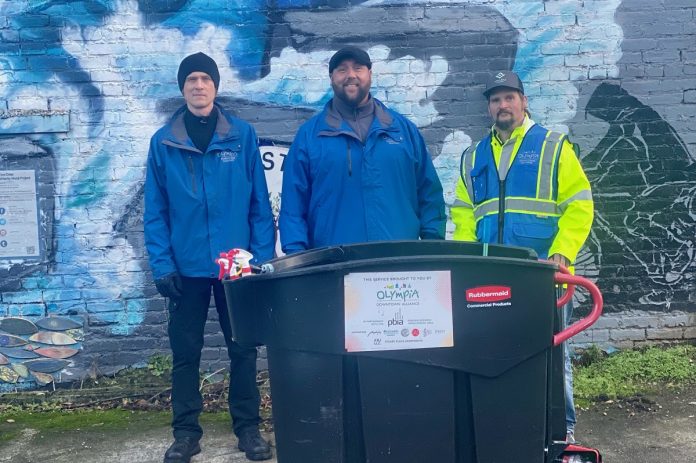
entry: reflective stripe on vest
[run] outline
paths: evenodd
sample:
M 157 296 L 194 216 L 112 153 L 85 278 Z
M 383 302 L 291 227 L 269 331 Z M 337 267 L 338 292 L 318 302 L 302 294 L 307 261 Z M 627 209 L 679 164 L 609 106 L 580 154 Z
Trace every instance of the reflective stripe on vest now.
M 498 176 L 500 181 L 503 182 L 505 181 L 509 172 L 511 165 L 511 159 L 513 154 L 513 150 L 516 142 L 516 138 L 508 141 L 509 143 L 504 144 L 498 165 Z
M 549 131 L 543 144 L 542 151 L 541 167 L 539 173 L 537 184 L 537 192 L 536 197 L 539 199 L 552 199 L 553 173 L 555 160 L 560 157 L 560 150 L 562 147 L 562 143 L 565 138 L 563 134 L 556 132 Z M 556 155 L 558 151 L 559 156 Z
M 514 197 L 506 197 L 505 202 L 505 211 L 526 214 L 561 217 L 561 212 L 554 201 L 546 200 L 539 200 L 530 198 Z M 498 198 L 495 198 L 485 201 L 474 207 L 474 216 L 477 221 L 487 215 L 498 213 Z
M 463 201 L 459 199 L 455 199 L 451 207 L 460 207 L 469 209 L 473 209 L 473 206 L 470 204 Z
M 460 164 L 460 176 L 464 181 L 469 197 L 470 201 L 473 203 L 474 198 L 473 193 L 473 188 L 471 176 L 471 172 L 473 168 L 476 151 L 471 149 L 475 146 L 478 146 L 478 144 L 474 145 L 471 145 L 463 152 L 462 157 Z
M 569 205 L 569 204 L 577 200 L 588 200 L 592 201 L 593 198 L 590 190 L 581 190 L 575 194 L 559 205 L 559 209 L 563 214 Z

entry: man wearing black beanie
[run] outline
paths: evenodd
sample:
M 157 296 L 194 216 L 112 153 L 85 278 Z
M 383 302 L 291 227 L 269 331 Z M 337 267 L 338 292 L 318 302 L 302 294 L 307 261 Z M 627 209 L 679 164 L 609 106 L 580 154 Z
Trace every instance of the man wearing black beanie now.
M 259 264 L 273 257 L 274 245 L 274 224 L 255 131 L 248 123 L 234 117 L 215 103 L 220 77 L 215 61 L 203 53 L 196 53 L 185 58 L 180 64 L 177 79 L 186 104 L 151 138 L 147 164 L 144 222 L 145 242 L 156 287 L 159 293 L 168 300 L 168 332 L 173 358 L 172 385 L 173 433 L 175 440 L 165 454 L 164 463 L 186 463 L 201 450 L 199 443 L 203 431 L 197 420 L 203 407 L 199 387 L 200 361 L 207 316 L 212 292 L 230 362 L 229 406 L 234 432 L 239 439 L 238 446 L 251 461 L 266 460 L 272 457 L 270 446 L 261 436 L 258 429 L 260 396 L 256 383 L 256 348 L 243 348 L 233 341 L 223 285 L 217 278 L 218 270 L 215 260 L 220 254 L 234 248 L 246 249 L 254 255 L 252 263 Z

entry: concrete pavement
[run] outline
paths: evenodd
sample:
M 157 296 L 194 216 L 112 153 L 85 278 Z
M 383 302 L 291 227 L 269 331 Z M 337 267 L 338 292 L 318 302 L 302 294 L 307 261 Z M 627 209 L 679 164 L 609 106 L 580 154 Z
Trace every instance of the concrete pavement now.
M 0 462 L 23 463 L 37 463 L 41 462 L 60 463 L 162 463 L 164 453 L 171 442 L 171 431 L 167 426 L 148 429 L 102 430 L 94 428 L 57 432 L 42 432 L 29 428 L 23 430 L 19 436 L 6 444 L 0 445 Z M 204 425 L 204 436 L 201 442 L 202 452 L 192 459 L 193 463 L 248 463 L 243 453 L 237 450 L 237 442 L 227 425 L 216 423 Z M 269 463 L 278 462 L 274 457 Z M 264 433 L 265 438 L 273 437 Z
M 647 399 L 607 402 L 579 412 L 577 435 L 580 444 L 596 447 L 603 453 L 606 463 L 652 463 L 658 461 L 674 463 L 693 463 L 696 452 L 696 384 L 679 391 L 663 390 L 658 396 Z M 8 440 L 0 439 L 0 462 L 27 463 L 161 463 L 165 451 L 172 440 L 166 417 L 160 413 L 159 417 L 151 420 L 136 413 L 126 426 L 111 429 L 94 422 L 81 429 L 48 429 L 40 431 L 17 421 L 16 428 L 9 427 L 0 416 L 0 430 L 12 430 L 14 437 Z M 245 463 L 249 461 L 236 448 L 236 441 L 229 428 L 229 421 L 202 420 L 205 435 L 201 443 L 202 453 L 193 459 L 193 463 Z M 265 433 L 266 438 L 274 436 Z M 270 463 L 278 462 L 274 458 Z

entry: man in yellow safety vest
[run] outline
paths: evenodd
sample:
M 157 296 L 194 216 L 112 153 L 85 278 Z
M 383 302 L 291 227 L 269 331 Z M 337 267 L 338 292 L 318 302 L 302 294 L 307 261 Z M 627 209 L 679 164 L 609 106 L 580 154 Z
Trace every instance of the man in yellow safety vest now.
M 550 260 L 566 266 L 573 264 L 590 231 L 593 219 L 594 209 L 590 185 L 573 148 L 566 135 L 545 129 L 531 120 L 522 82 L 515 72 L 501 71 L 490 75 L 484 94 L 488 102 L 488 110 L 494 124 L 489 134 L 462 154 L 461 175 L 456 188 L 456 199 L 450 210 L 455 227 L 454 239 L 521 246 L 533 248 L 540 258 Z M 575 414 L 572 395 L 572 375 L 569 355 L 566 348 L 566 415 L 568 442 L 574 441 Z M 573 306 L 569 306 L 565 312 L 568 320 Z

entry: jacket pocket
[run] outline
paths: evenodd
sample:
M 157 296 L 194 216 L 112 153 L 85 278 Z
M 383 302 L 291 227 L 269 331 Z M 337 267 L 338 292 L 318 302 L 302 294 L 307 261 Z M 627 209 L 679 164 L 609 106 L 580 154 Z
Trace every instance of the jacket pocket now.
M 166 315 L 167 319 L 167 325 L 171 325 L 173 317 L 175 316 L 180 304 L 180 300 L 178 299 L 168 298 L 167 303 Z
M 314 211 L 310 213 L 311 217 L 309 225 L 311 238 L 310 247 L 319 247 L 331 241 L 332 238 L 329 234 L 329 219 L 327 216 L 327 209 L 325 205 L 321 204 L 322 205 L 317 205 Z
M 483 166 L 473 169 L 471 173 L 473 192 L 473 198 L 470 198 L 474 204 L 478 204 L 488 199 L 487 187 L 488 179 L 488 165 L 483 165 Z
M 548 251 L 552 244 L 556 234 L 556 228 L 555 224 L 549 223 L 516 223 L 512 228 L 515 244 L 521 246 L 531 248 L 535 250 L 539 256 L 543 258 L 547 257 Z
M 552 238 L 555 234 L 555 227 L 553 224 L 537 223 L 516 223 L 513 228 L 515 235 L 521 237 L 526 238 L 547 239 Z

